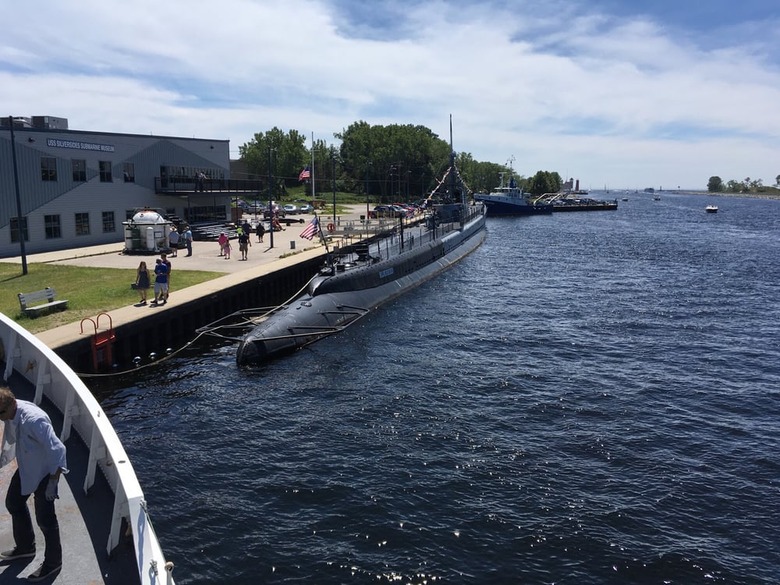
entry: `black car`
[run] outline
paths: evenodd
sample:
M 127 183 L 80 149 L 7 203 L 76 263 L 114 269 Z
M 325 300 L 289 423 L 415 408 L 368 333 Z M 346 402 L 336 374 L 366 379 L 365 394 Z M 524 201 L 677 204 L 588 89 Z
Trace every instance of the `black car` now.
M 405 215 L 392 205 L 377 205 L 374 209 L 370 214 L 370 218 L 395 218 L 402 217 Z

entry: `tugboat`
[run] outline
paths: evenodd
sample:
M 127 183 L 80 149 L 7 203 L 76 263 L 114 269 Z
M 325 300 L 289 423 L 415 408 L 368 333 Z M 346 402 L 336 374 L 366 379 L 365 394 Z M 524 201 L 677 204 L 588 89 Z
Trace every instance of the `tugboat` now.
M 489 215 L 495 216 L 551 214 L 554 207 L 548 203 L 530 201 L 523 189 L 518 186 L 516 181 L 510 170 L 508 183 L 505 183 L 505 174 L 500 172 L 500 186 L 490 193 L 474 193 L 474 200 L 483 203 L 487 208 Z
M 243 338 L 238 347 L 236 359 L 239 366 L 258 365 L 301 348 L 344 329 L 384 303 L 399 296 L 445 270 L 477 248 L 486 238 L 485 222 L 486 208 L 481 202 L 470 206 L 467 201 L 468 188 L 462 180 L 456 166 L 451 137 L 450 165 L 444 177 L 426 200 L 424 220 L 409 226 L 402 217 L 397 225 L 372 239 L 345 248 L 337 254 L 328 253 L 326 263 L 310 281 L 307 292 L 291 303 L 275 309 Z

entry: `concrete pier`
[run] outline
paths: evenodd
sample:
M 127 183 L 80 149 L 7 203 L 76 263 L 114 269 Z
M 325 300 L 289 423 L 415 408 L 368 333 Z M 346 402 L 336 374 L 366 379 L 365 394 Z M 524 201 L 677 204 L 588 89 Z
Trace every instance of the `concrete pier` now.
M 197 329 L 239 310 L 257 307 L 276 306 L 288 300 L 304 287 L 324 261 L 327 249 L 316 237 L 310 241 L 299 237 L 311 217 L 303 216 L 306 221 L 274 233 L 274 248 L 269 248 L 270 234 L 266 233 L 261 244 L 253 234 L 247 260 L 242 262 L 236 241 L 232 241 L 233 252 L 229 261 L 220 255 L 217 242 L 194 241 L 192 256 L 186 256 L 186 250 L 179 250 L 177 256 L 168 258 L 172 264 L 171 294 L 168 303 L 158 306 L 129 305 L 92 319 L 95 323 L 80 321 L 38 333 L 38 337 L 64 359 L 79 374 L 111 370 L 131 370 L 136 356 L 146 361 L 151 354 L 162 356 L 170 349 L 178 349 L 193 338 Z M 39 254 L 28 257 L 30 263 L 41 262 L 70 265 L 135 269 L 142 259 L 153 259 L 157 256 L 125 255 L 123 241 L 114 244 Z M 356 205 L 351 213 L 339 216 L 336 230 L 327 236 L 331 248 L 359 241 L 363 235 L 371 234 L 357 218 L 364 208 Z M 176 289 L 176 270 L 197 270 L 223 272 L 224 276 L 184 289 Z M 106 347 L 95 349 L 96 339 L 107 336 L 110 328 L 110 364 L 106 360 Z M 333 222 L 324 216 L 320 218 L 324 226 Z

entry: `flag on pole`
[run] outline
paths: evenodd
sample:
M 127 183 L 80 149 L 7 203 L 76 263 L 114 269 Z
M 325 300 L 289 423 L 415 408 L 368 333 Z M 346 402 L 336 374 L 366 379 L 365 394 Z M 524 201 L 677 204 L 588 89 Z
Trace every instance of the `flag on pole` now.
M 299 177 L 299 181 L 303 181 L 310 178 L 311 174 L 310 168 L 308 165 L 300 172 Z
M 299 237 L 311 240 L 317 232 L 319 225 L 318 218 L 315 216 L 301 233 Z

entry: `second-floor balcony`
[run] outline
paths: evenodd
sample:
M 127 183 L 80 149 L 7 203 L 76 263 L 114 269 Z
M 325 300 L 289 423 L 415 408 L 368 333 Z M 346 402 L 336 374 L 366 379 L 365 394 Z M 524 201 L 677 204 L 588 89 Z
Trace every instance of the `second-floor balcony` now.
M 261 180 L 243 179 L 216 179 L 206 178 L 201 181 L 194 177 L 155 177 L 155 193 L 167 195 L 192 195 L 202 193 L 220 194 L 241 197 L 251 197 L 255 198 L 264 196 L 267 189 L 267 184 Z

